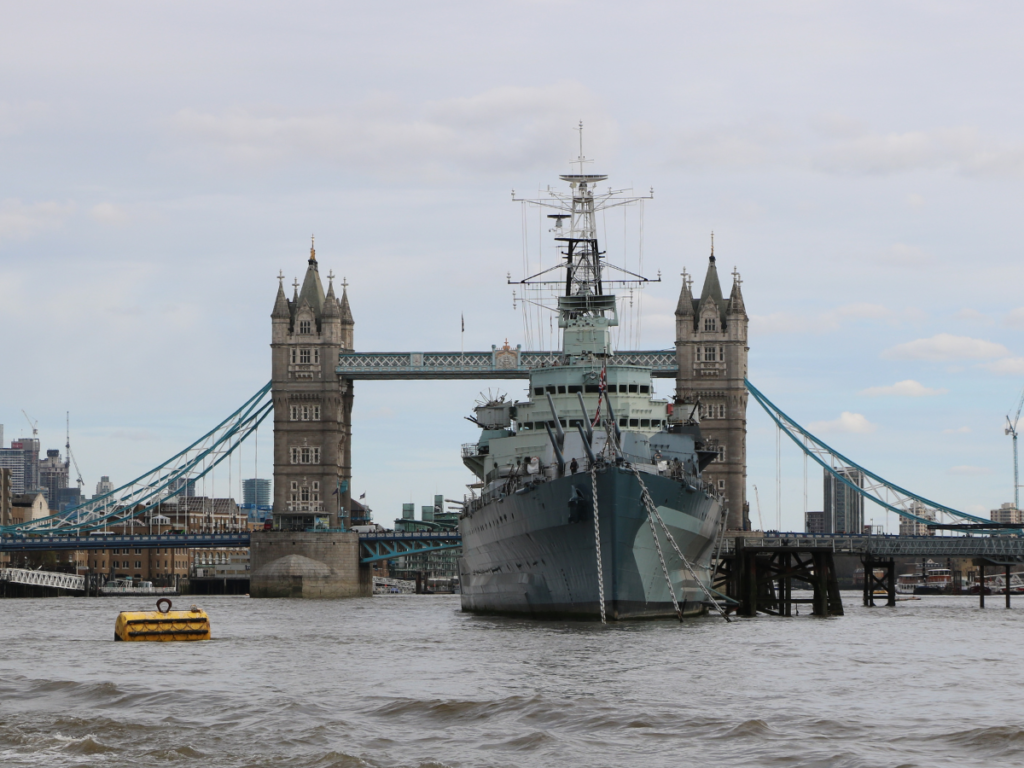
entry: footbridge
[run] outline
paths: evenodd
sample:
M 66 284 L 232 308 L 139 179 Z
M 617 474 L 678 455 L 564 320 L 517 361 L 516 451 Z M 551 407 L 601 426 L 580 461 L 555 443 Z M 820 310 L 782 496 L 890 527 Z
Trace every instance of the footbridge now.
M 910 557 L 985 558 L 994 561 L 1010 560 L 1024 562 L 1024 538 L 1015 535 L 925 536 L 823 534 L 810 534 L 798 532 L 779 532 L 763 533 L 756 532 L 734 537 L 727 534 L 720 549 L 722 554 L 731 554 L 742 547 L 773 548 L 790 547 L 794 549 L 827 548 L 836 554 L 870 555 L 875 558 Z
M 85 592 L 85 577 L 80 575 L 16 568 L 5 568 L 0 570 L 0 582 L 33 586 L 45 587 L 80 592 Z

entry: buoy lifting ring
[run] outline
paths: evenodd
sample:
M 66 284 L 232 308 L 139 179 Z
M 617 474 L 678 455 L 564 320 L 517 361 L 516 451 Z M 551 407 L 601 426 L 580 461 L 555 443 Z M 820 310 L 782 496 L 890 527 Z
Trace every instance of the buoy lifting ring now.
M 161 613 L 168 614 L 172 606 L 171 600 L 167 598 L 161 598 L 156 602 L 157 610 Z M 166 602 L 166 608 L 161 607 Z

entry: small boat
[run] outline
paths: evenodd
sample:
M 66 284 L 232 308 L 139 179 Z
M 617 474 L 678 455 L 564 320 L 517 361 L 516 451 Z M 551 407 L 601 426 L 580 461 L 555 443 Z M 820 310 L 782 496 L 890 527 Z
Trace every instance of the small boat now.
M 148 595 L 157 596 L 177 596 L 181 593 L 173 587 L 155 587 L 151 581 L 135 581 L 129 577 L 122 579 L 116 579 L 109 581 L 99 589 L 100 596 Z
M 909 574 L 901 574 L 897 577 L 896 592 L 902 595 L 914 595 L 917 587 L 923 584 L 923 580 L 919 574 L 913 573 Z
M 919 595 L 936 595 L 947 594 L 952 591 L 953 579 L 951 570 L 947 568 L 934 568 L 927 570 L 924 582 L 915 587 L 914 594 Z

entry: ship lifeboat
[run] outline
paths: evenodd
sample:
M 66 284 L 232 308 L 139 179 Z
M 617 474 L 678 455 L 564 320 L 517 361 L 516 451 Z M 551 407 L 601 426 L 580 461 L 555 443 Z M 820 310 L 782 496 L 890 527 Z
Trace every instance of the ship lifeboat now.
M 207 613 L 193 604 L 188 611 L 174 611 L 170 600 L 165 597 L 157 601 L 157 611 L 123 611 L 118 615 L 115 625 L 115 641 L 182 641 L 207 640 L 211 638 L 210 622 Z

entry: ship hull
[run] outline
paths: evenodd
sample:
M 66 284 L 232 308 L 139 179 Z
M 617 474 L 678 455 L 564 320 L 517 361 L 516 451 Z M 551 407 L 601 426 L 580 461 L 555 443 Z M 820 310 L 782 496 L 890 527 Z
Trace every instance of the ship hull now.
M 599 619 L 600 608 L 591 480 L 590 473 L 579 473 L 524 489 L 467 512 L 460 523 L 464 553 L 459 563 L 463 611 L 526 615 L 539 618 Z M 597 473 L 597 502 L 601 539 L 602 572 L 607 618 L 614 620 L 672 617 L 676 615 L 640 493 L 640 486 L 632 471 L 619 467 L 607 467 Z M 675 541 L 706 587 L 709 579 L 708 566 L 721 512 L 720 501 L 704 492 L 667 477 L 641 473 L 641 477 Z M 706 613 L 705 594 L 659 531 L 666 566 L 684 616 Z

